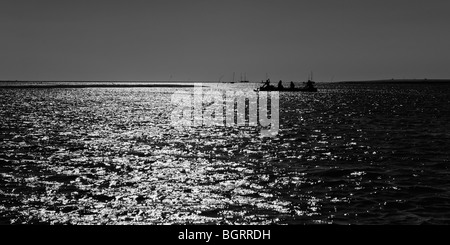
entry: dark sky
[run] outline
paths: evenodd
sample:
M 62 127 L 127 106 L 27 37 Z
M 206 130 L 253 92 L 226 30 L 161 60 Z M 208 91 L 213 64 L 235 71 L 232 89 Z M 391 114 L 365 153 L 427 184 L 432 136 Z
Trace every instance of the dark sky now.
M 234 71 L 237 79 L 246 72 L 248 80 L 263 80 L 267 72 L 272 80 L 305 80 L 312 70 L 317 81 L 362 80 L 393 78 L 450 78 L 450 0 L 415 1 L 411 0 L 372 1 L 320 0 L 308 1 L 292 0 L 222 0 L 100 1 L 1 0 L 0 5 L 0 80 L 204 80 L 231 80 Z

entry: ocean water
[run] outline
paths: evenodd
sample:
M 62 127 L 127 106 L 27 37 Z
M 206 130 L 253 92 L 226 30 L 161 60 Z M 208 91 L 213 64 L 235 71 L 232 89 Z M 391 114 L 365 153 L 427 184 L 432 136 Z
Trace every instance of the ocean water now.
M 279 96 L 279 134 L 275 137 L 261 138 L 257 128 L 212 126 L 206 127 L 174 127 L 171 123 L 171 113 L 175 107 L 171 102 L 172 93 L 182 90 L 189 92 L 191 88 L 0 88 L 0 223 L 7 224 L 450 224 L 450 84 L 319 84 L 319 93 L 295 93 L 281 92 Z M 232 91 L 253 88 L 256 84 L 203 84 L 214 89 Z

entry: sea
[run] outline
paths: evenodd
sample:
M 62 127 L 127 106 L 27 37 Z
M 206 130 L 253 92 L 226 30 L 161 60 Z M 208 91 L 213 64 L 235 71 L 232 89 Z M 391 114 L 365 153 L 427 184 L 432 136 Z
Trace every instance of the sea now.
M 261 127 L 246 125 L 175 125 L 172 115 L 175 108 L 173 97 L 176 92 L 192 93 L 193 87 L 62 87 L 29 86 L 0 88 L 0 224 L 227 224 L 231 225 L 308 224 L 450 224 L 450 83 L 317 83 L 318 93 L 278 92 L 279 129 L 270 137 L 261 137 Z M 252 91 L 261 84 L 202 83 L 203 91 Z

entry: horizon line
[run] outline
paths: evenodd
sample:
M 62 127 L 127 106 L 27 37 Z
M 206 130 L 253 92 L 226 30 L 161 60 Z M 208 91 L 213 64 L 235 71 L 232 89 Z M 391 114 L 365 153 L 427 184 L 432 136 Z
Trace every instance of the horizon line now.
M 222 81 L 206 81 L 196 80 L 192 81 L 182 80 L 173 81 L 161 80 L 0 80 L 0 83 L 7 82 L 33 82 L 37 83 L 48 82 L 84 82 L 88 83 L 95 82 L 99 82 L 106 83 L 104 82 L 115 83 L 130 83 L 134 82 L 149 83 L 234 83 L 238 84 L 243 83 L 258 83 L 265 80 L 257 81 L 242 82 Z M 410 78 L 403 78 L 399 79 L 393 78 L 388 79 L 363 80 L 352 80 L 330 81 L 315 81 L 321 83 L 353 83 L 378 82 L 450 82 L 450 78 Z M 277 82 L 275 79 L 273 82 Z M 285 82 L 290 82 L 288 81 L 282 81 Z

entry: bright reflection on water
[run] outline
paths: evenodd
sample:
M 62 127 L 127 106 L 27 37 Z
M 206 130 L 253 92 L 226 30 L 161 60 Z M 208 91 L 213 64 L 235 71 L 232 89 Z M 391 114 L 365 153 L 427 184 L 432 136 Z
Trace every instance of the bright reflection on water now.
M 53 89 L 3 89 L 0 94 L 1 141 L 0 150 L 0 223 L 139 224 L 311 224 L 334 223 L 339 224 L 450 223 L 450 213 L 449 157 L 450 85 L 345 85 L 323 84 L 317 94 L 295 93 L 280 93 L 280 132 L 275 138 L 260 138 L 258 129 L 250 127 L 173 127 L 170 123 L 170 116 L 174 106 L 169 103 L 175 88 L 119 88 Z M 223 89 L 239 89 L 238 85 L 219 85 Z

